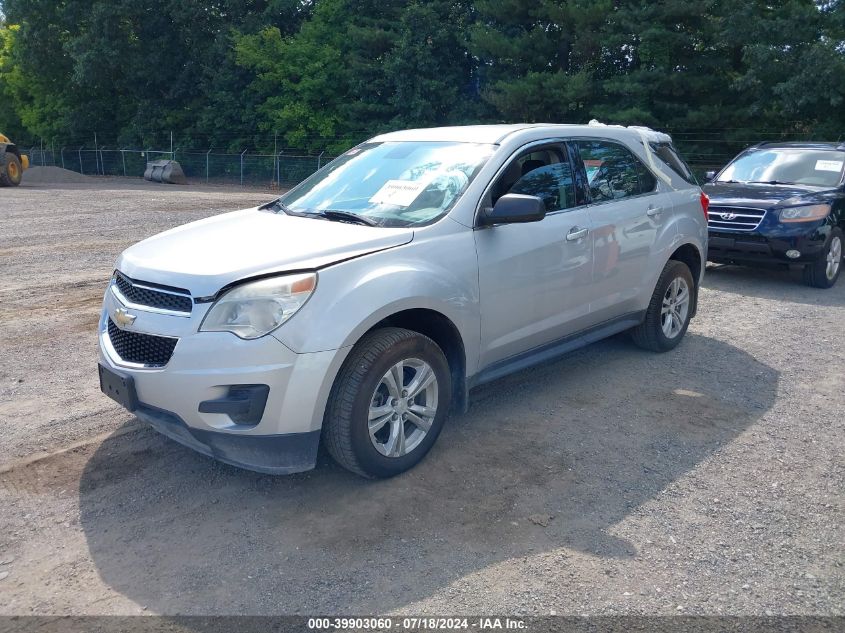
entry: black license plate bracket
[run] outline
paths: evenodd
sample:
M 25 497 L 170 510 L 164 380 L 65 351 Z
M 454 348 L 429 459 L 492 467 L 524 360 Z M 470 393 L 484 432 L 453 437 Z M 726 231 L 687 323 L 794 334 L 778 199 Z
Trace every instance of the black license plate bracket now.
M 120 404 L 131 412 L 138 408 L 138 401 L 133 377 L 116 372 L 100 364 L 98 365 L 100 385 L 101 390 L 108 396 Z

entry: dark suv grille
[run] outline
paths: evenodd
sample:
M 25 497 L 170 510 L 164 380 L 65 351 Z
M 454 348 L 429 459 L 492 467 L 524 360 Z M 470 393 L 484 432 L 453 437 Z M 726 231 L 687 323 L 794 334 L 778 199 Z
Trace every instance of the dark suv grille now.
M 176 289 L 166 291 L 156 289 L 141 282 L 134 281 L 119 272 L 115 272 L 115 283 L 119 291 L 129 303 L 166 310 L 190 314 L 192 309 L 192 300 L 189 292 L 184 290 Z
M 708 224 L 710 229 L 722 230 L 725 229 L 741 231 L 753 231 L 759 226 L 766 214 L 766 210 L 742 207 L 723 207 L 710 205 L 708 213 Z
M 151 367 L 163 367 L 169 362 L 178 339 L 138 333 L 120 329 L 109 318 L 108 325 L 108 336 L 115 351 L 122 360 Z

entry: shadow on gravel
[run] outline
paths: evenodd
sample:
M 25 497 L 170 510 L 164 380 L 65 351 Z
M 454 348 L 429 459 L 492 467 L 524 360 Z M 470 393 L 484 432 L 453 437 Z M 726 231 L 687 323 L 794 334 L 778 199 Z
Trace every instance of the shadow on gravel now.
M 372 613 L 396 609 L 436 593 L 454 580 L 504 560 L 565 548 L 622 560 L 635 554 L 632 544 L 612 535 L 614 525 L 749 427 L 774 404 L 779 374 L 735 347 L 710 338 L 690 335 L 676 351 L 658 356 L 643 352 L 618 339 L 601 342 L 556 362 L 519 373 L 473 392 L 470 413 L 452 419 L 429 457 L 413 471 L 390 481 L 364 481 L 342 470 L 323 457 L 314 472 L 288 477 L 262 476 L 215 463 L 147 430 L 107 439 L 86 464 L 80 485 L 81 520 L 92 558 L 105 583 L 151 611 L 169 614 L 258 613 Z
M 790 303 L 836 307 L 845 307 L 845 274 L 831 289 L 821 289 L 808 286 L 803 282 L 801 269 L 760 268 L 731 265 L 712 265 L 707 268 L 704 280 L 704 287 L 732 294 L 780 301 Z

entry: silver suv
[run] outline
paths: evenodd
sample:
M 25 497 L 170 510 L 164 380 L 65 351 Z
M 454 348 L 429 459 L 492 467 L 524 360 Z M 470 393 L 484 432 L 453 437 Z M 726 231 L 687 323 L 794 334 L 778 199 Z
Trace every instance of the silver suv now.
M 386 134 L 354 147 L 271 204 L 193 222 L 143 241 L 122 253 L 105 295 L 99 330 L 101 389 L 171 439 L 224 462 L 265 473 L 292 473 L 313 468 L 320 441 L 341 465 L 366 477 L 389 477 L 411 468 L 430 450 L 451 410 L 466 410 L 470 388 L 627 329 L 641 347 L 658 352 L 671 350 L 682 338 L 694 313 L 706 258 L 707 200 L 666 136 L 648 129 L 589 125 L 500 125 L 411 130 Z

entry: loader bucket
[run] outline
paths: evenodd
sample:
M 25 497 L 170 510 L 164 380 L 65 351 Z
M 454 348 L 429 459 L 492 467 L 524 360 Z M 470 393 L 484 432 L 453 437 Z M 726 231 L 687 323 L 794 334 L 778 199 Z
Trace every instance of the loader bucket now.
M 144 179 L 155 182 L 174 184 L 187 184 L 186 178 L 181 166 L 177 161 L 167 160 L 148 161 L 144 175 Z

